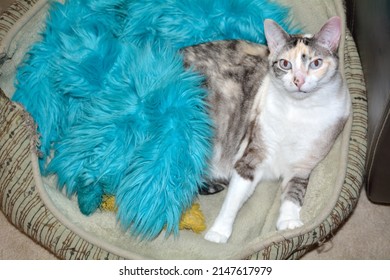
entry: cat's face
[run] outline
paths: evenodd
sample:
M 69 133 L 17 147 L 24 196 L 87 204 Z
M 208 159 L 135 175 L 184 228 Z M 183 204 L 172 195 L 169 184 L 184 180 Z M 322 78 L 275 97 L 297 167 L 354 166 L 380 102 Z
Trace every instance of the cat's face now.
M 336 70 L 338 62 L 336 57 L 330 53 L 322 50 L 316 46 L 315 38 L 295 37 L 289 41 L 272 63 L 273 71 L 275 75 L 280 81 L 289 93 L 300 92 L 302 96 L 306 93 L 309 93 L 314 91 L 323 84 L 328 83 Z
M 313 36 L 307 35 L 289 35 L 278 25 L 274 22 L 266 20 L 265 25 L 265 31 L 270 52 L 270 62 L 274 76 L 287 92 L 291 93 L 292 97 L 303 98 L 318 89 L 324 84 L 328 83 L 334 75 L 338 67 L 338 60 L 336 52 L 339 43 L 341 24 L 339 18 L 332 18 L 323 26 L 320 32 Z

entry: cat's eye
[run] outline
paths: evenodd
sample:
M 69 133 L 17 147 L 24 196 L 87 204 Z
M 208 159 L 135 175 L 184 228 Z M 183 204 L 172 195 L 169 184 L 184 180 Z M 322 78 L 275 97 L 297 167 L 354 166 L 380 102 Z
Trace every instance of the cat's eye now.
M 289 61 L 284 59 L 280 59 L 279 62 L 279 67 L 284 70 L 290 70 L 292 67 L 291 61 L 290 63 Z
M 309 66 L 312 69 L 317 69 L 321 67 L 323 63 L 323 60 L 321 59 L 316 59 L 312 61 Z

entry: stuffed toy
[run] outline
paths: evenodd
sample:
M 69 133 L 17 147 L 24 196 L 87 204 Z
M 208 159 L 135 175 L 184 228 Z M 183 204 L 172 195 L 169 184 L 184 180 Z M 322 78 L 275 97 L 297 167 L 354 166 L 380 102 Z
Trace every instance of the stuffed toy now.
M 205 102 L 206 93 L 202 86 L 202 76 L 185 69 L 180 52 L 180 48 L 209 41 L 223 39 L 243 39 L 264 44 L 263 19 L 272 18 L 288 30 L 287 10 L 274 2 L 266 0 L 104 0 L 68 0 L 63 3 L 52 3 L 41 39 L 32 46 L 18 70 L 16 77 L 16 91 L 12 99 L 23 104 L 37 122 L 40 136 L 40 167 L 43 175 L 56 174 L 59 189 L 65 189 L 68 196 L 76 195 L 80 211 L 86 215 L 92 214 L 102 203 L 103 195 L 114 195 L 116 200 L 118 220 L 124 231 L 130 232 L 133 236 L 148 240 L 156 237 L 165 229 L 167 235 L 178 233 L 181 214 L 197 200 L 198 189 L 207 173 L 207 165 L 211 152 L 212 126 Z
M 200 203 L 193 203 L 192 206 L 183 213 L 180 220 L 179 227 L 180 230 L 191 230 L 196 233 L 200 233 L 206 229 L 205 218 L 200 208 Z M 117 207 L 115 203 L 115 197 L 108 195 L 104 195 L 100 208 L 102 211 L 117 212 Z

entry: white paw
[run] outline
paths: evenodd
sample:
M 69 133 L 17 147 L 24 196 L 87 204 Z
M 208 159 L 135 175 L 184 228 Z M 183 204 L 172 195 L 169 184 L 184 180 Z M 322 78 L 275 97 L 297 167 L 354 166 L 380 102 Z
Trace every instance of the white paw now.
M 288 229 L 292 229 L 300 227 L 303 225 L 302 221 L 299 219 L 289 219 L 287 220 L 280 220 L 278 221 L 276 226 L 279 231 Z
M 230 236 L 230 234 L 221 233 L 212 229 L 208 231 L 205 236 L 205 239 L 211 242 L 220 243 L 226 243 Z

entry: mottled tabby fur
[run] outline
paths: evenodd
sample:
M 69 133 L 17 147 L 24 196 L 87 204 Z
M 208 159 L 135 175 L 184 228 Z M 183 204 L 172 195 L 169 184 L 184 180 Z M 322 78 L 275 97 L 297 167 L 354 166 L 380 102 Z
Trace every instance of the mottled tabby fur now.
M 289 35 L 281 27 L 271 20 L 266 20 L 264 26 L 268 47 L 240 40 L 216 41 L 186 48 L 183 52 L 186 65 L 205 75 L 205 86 L 209 92 L 210 113 L 215 126 L 214 148 L 208 185 L 208 192 L 218 191 L 228 184 L 228 191 L 219 215 L 205 237 L 209 241 L 223 243 L 227 241 L 231 234 L 234 221 L 239 210 L 261 180 L 281 180 L 282 190 L 280 213 L 276 226 L 280 230 L 291 229 L 302 225 L 299 214 L 312 170 L 327 154 L 344 125 L 350 114 L 350 102 L 348 90 L 338 69 L 337 50 L 341 33 L 341 23 L 338 16 L 330 19 L 316 35 Z

